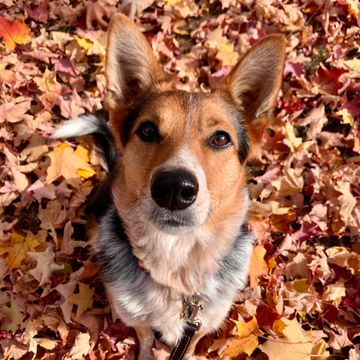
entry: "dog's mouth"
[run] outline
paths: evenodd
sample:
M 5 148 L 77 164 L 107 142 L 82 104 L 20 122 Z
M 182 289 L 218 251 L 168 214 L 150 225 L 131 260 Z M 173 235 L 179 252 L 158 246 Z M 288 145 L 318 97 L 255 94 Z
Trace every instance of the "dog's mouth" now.
M 151 212 L 150 219 L 160 230 L 169 229 L 188 228 L 192 227 L 196 224 L 195 220 L 190 211 L 176 211 L 172 212 L 165 209 L 156 209 Z

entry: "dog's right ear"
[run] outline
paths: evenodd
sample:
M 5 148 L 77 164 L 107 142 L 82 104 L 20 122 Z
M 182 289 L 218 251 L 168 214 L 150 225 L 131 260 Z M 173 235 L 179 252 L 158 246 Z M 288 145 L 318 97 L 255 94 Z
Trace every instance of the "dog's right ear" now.
M 107 43 L 106 72 L 107 91 L 106 102 L 107 109 L 112 111 L 121 109 L 136 98 L 148 90 L 152 86 L 165 78 L 164 73 L 153 53 L 151 47 L 137 26 L 131 20 L 121 13 L 118 13 L 112 16 L 109 26 Z

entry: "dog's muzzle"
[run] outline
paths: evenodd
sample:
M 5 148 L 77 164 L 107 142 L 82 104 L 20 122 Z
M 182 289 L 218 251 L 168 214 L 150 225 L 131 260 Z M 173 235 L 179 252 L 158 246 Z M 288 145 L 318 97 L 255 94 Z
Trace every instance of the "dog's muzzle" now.
M 154 175 L 151 184 L 151 194 L 152 198 L 159 207 L 167 209 L 171 211 L 184 210 L 193 204 L 196 200 L 199 188 L 196 178 L 189 172 L 184 169 L 177 169 L 175 170 L 163 170 L 155 174 Z

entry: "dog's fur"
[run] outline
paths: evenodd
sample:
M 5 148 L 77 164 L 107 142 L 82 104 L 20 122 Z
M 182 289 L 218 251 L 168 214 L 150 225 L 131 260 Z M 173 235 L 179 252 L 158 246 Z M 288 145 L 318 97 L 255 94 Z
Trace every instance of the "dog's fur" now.
M 140 342 L 139 359 L 152 359 L 153 329 L 161 334 L 164 341 L 173 347 L 182 335 L 185 323 L 180 317 L 183 297 L 199 292 L 203 301 L 203 308 L 198 315 L 203 325 L 188 349 L 187 358 L 193 354 L 197 341 L 205 334 L 218 329 L 226 317 L 236 292 L 246 285 L 249 260 L 254 240 L 253 235 L 243 229 L 249 204 L 244 163 L 261 139 L 262 132 L 269 124 L 281 83 L 285 52 L 284 38 L 280 35 L 272 35 L 262 40 L 245 54 L 226 79 L 210 93 L 192 93 L 176 90 L 162 70 L 153 54 L 149 45 L 137 27 L 123 15 L 115 14 L 109 25 L 106 68 L 107 90 L 106 104 L 116 145 L 121 155 L 117 157 L 111 133 L 103 122 L 92 116 L 75 119 L 55 132 L 54 137 L 67 137 L 94 133 L 101 140 L 111 174 L 106 186 L 111 192 L 105 214 L 99 221 L 97 257 L 102 269 L 103 278 L 114 310 L 123 321 L 136 329 Z M 195 202 L 184 209 L 171 209 L 160 206 L 154 200 L 151 190 L 152 184 L 160 172 L 180 169 L 192 175 L 198 186 Z M 144 141 L 142 131 L 145 122 L 151 122 L 152 129 L 157 131 L 153 141 Z M 225 146 L 217 146 L 219 131 L 226 132 L 231 139 Z

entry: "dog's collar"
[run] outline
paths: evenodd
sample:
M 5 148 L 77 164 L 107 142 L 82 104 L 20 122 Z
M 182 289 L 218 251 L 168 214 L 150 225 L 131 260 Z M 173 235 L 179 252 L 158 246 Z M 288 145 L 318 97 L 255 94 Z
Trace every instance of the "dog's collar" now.
M 202 297 L 198 292 L 188 297 L 183 297 L 182 300 L 183 305 L 180 317 L 185 320 L 186 323 L 184 329 L 183 334 L 171 352 L 169 360 L 181 360 L 184 356 L 194 335 L 200 328 L 202 324 L 200 319 L 197 317 L 199 310 L 203 309 Z

